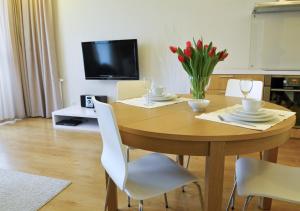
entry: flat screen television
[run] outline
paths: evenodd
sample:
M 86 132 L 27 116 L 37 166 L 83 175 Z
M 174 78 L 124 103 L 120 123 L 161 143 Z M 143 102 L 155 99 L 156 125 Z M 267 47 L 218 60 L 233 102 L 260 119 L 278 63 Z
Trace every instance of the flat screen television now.
M 86 42 L 82 42 L 82 48 L 84 64 L 85 74 L 85 78 L 88 80 L 138 80 L 139 78 L 138 56 L 137 39 L 129 39 L 127 40 L 120 40 L 102 41 Z

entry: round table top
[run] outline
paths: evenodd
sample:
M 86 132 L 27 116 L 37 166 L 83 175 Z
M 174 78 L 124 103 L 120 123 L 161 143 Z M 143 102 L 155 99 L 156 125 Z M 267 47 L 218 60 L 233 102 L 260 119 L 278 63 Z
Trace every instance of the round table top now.
M 193 141 L 227 141 L 248 140 L 267 137 L 280 134 L 287 131 L 293 127 L 295 123 L 295 115 L 264 131 L 254 130 L 211 121 L 196 119 L 195 116 L 201 114 L 193 112 L 186 102 L 176 104 L 150 109 L 127 105 L 122 103 L 113 103 L 113 107 L 115 112 L 120 131 L 123 132 L 155 138 L 172 140 Z M 237 104 L 241 104 L 241 98 L 228 97 L 217 95 L 208 95 L 207 97 L 210 101 L 210 105 L 206 108 L 205 113 L 210 112 Z M 264 107 L 269 108 L 283 110 L 287 110 L 286 108 L 272 103 L 266 103 Z

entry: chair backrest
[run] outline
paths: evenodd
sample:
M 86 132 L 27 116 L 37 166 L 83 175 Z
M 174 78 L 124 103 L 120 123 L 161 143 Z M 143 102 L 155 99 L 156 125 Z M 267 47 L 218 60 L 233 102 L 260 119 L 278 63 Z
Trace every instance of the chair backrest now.
M 238 97 L 244 97 L 241 91 L 240 90 L 240 80 L 236 79 L 229 79 L 227 83 L 226 92 L 225 91 L 225 96 Z M 263 92 L 263 82 L 261 81 L 253 81 L 253 86 L 251 91 L 247 97 L 252 98 L 259 100 L 263 99 L 262 98 Z
M 252 158 L 239 158 L 236 162 L 236 172 L 237 190 L 239 194 L 244 195 L 245 192 L 250 193 L 254 196 L 261 196 L 286 201 L 292 203 L 300 203 L 300 197 L 299 193 L 300 185 L 299 181 L 300 175 L 300 167 L 295 167 L 287 166 L 279 164 L 261 160 L 257 160 Z
M 128 170 L 126 155 L 126 151 L 124 146 L 122 143 L 115 117 L 112 107 L 108 104 L 100 102 L 93 98 L 93 102 L 95 107 L 96 112 L 101 135 L 102 136 L 103 148 L 101 156 L 101 162 L 104 168 L 110 177 L 118 187 L 122 190 L 124 190 L 127 177 L 127 168 Z
M 116 95 L 116 99 L 119 100 L 124 100 L 126 99 L 140 97 L 146 94 L 146 84 L 147 82 L 143 80 L 138 80 L 134 81 L 118 81 L 116 87 L 117 92 Z

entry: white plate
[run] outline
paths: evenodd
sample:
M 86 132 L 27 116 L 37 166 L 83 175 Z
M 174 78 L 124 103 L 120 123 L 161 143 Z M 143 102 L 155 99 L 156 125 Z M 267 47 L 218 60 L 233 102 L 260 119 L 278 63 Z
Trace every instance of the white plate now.
M 152 101 L 158 101 L 156 102 L 165 101 L 171 101 L 177 98 L 177 96 L 173 94 L 166 94 L 162 96 L 151 96 L 150 94 L 149 99 Z M 147 95 L 144 97 L 147 98 Z
M 233 119 L 240 121 L 249 122 L 267 122 L 275 119 L 276 117 L 274 116 L 276 116 L 273 112 L 263 109 L 261 109 L 256 112 L 252 112 L 244 111 L 242 107 L 238 107 L 233 109 L 227 110 L 228 116 Z
M 228 113 L 228 116 L 233 119 L 240 121 L 249 122 L 266 122 L 274 120 L 276 118 L 275 116 L 271 114 L 266 116 L 261 117 L 260 115 L 260 117 L 254 116 L 250 116 L 242 115 L 235 113 L 231 112 L 233 113 Z
M 257 120 L 263 119 L 261 120 L 267 119 L 274 116 L 274 113 L 266 110 L 263 110 L 263 111 L 258 114 L 260 115 L 253 114 L 249 114 L 247 111 L 246 113 L 241 111 L 236 111 L 238 110 L 234 109 L 228 112 L 228 113 L 232 115 L 232 116 L 236 116 L 240 118 L 254 120 L 252 119 Z

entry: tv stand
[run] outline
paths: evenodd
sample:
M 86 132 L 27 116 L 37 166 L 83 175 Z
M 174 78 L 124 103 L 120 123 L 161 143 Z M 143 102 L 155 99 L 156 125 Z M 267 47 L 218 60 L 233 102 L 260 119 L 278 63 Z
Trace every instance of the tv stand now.
M 64 108 L 63 109 L 52 112 L 52 118 L 53 128 L 56 129 L 72 130 L 76 131 L 95 132 L 100 133 L 98 125 L 97 117 L 95 112 L 94 109 L 86 108 L 82 107 L 78 105 L 74 105 L 76 106 L 72 106 Z M 71 119 L 72 118 L 77 118 L 81 120 L 83 122 L 78 125 L 74 126 L 61 125 L 57 125 L 57 122 L 67 119 Z

